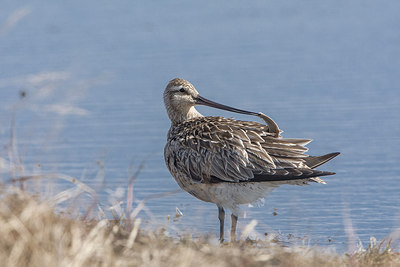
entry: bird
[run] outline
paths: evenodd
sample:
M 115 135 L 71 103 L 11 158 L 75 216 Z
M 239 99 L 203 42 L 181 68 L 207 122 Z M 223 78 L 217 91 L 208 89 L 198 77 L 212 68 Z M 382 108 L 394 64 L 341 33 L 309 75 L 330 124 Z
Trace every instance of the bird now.
M 308 139 L 282 138 L 282 131 L 272 119 L 264 114 L 239 109 L 217 103 L 202 97 L 191 83 L 181 78 L 175 78 L 169 82 L 164 91 L 163 98 L 166 110 L 171 123 L 167 136 L 167 142 L 164 149 L 164 158 L 167 167 L 179 186 L 193 196 L 203 201 L 217 204 L 220 227 L 219 241 L 224 243 L 224 235 L 225 210 L 231 210 L 231 223 L 230 242 L 236 242 L 236 228 L 241 205 L 249 204 L 263 199 L 275 188 L 283 184 L 303 185 L 312 182 L 326 184 L 319 176 L 335 175 L 334 172 L 323 171 L 314 169 L 341 154 L 336 152 L 320 156 L 311 156 L 304 153 L 308 151 L 306 145 L 313 140 Z M 203 105 L 232 112 L 260 117 L 265 123 L 239 120 L 217 116 L 204 116 L 196 110 L 195 105 Z

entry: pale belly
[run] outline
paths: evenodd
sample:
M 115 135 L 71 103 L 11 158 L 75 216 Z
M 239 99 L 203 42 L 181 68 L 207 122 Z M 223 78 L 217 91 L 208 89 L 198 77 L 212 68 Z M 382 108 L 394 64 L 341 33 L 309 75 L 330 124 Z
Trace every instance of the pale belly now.
M 252 203 L 264 198 L 272 191 L 283 183 L 271 182 L 244 182 L 242 183 L 229 183 L 207 184 L 192 184 L 188 185 L 183 189 L 187 191 L 194 196 L 204 201 L 214 203 L 220 206 L 230 209 L 235 209 L 239 205 Z

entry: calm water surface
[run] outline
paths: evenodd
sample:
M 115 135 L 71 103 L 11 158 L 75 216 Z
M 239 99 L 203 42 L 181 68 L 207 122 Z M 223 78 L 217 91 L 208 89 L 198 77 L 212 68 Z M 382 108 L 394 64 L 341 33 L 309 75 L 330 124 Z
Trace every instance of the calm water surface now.
M 2 148 L 0 155 L 0 174 L 3 181 L 10 178 L 9 162 L 17 164 L 19 158 L 24 168 L 23 174 L 57 172 L 76 177 L 99 191 L 101 204 L 106 208 L 116 201 L 125 201 L 130 166 L 135 170 L 143 160 L 144 167 L 134 184 L 134 197 L 140 200 L 155 194 L 172 191 L 179 188 L 163 163 L 163 149 L 170 123 L 163 106 L 162 93 L 168 81 L 178 76 L 192 82 L 203 96 L 235 107 L 263 112 L 273 118 L 284 131 L 284 137 L 302 137 L 315 139 L 309 146 L 311 155 L 340 151 L 342 155 L 324 166 L 323 170 L 336 171 L 337 175 L 327 178 L 327 185 L 315 184 L 303 187 L 283 186 L 271 193 L 264 206 L 247 209 L 247 217 L 238 220 L 241 231 L 253 218 L 258 221 L 254 235 L 263 238 L 263 233 L 278 234 L 282 240 L 335 247 L 339 250 L 345 250 L 356 242 L 368 243 L 371 236 L 381 239 L 400 232 L 399 162 L 400 158 L 400 21 L 398 1 L 362 1 L 298 2 L 254 1 L 244 4 L 236 0 L 227 4 L 210 2 L 192 3 L 173 1 L 164 4 L 98 1 L 70 1 L 61 3 L 52 1 L 39 0 L 35 1 L 4 1 L 0 13 L 0 137 Z M 156 226 L 168 226 L 172 234 L 182 231 L 217 235 L 218 227 L 217 210 L 214 204 L 204 203 L 184 192 L 149 200 L 141 216 Z M 201 113 L 255 120 L 253 118 L 200 107 Z M 53 187 L 48 191 L 57 192 L 73 187 L 69 182 L 42 182 Z M 10 132 L 15 117 L 15 151 L 10 146 Z M 176 206 L 185 215 L 174 222 Z

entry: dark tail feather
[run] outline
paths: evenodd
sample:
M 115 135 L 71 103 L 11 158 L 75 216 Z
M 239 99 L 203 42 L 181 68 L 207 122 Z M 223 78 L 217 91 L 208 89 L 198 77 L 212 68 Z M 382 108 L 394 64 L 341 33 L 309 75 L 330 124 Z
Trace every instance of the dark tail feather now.
M 319 156 L 310 156 L 304 159 L 306 165 L 312 169 L 313 169 L 327 162 L 340 154 L 340 152 L 333 152 L 335 153 L 330 153 L 325 155 Z
M 303 168 L 286 168 L 282 169 L 275 169 L 268 173 L 254 174 L 254 179 L 250 180 L 253 182 L 276 181 L 286 181 L 303 179 L 317 177 L 321 176 L 334 175 L 335 173 L 333 172 L 323 171 L 311 169 Z

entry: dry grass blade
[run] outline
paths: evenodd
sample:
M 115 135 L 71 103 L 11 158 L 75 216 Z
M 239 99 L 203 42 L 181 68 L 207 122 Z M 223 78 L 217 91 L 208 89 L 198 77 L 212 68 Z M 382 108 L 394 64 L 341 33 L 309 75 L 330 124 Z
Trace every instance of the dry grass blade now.
M 75 184 L 81 189 L 86 192 L 91 196 L 95 196 L 96 192 L 91 188 L 74 177 L 69 176 L 64 174 L 56 173 L 52 174 L 42 174 L 38 175 L 22 176 L 15 178 L 9 179 L 11 180 L 6 181 L 6 183 L 25 182 L 30 180 L 51 179 L 61 179 L 72 183 Z

